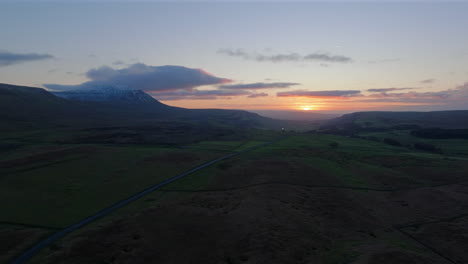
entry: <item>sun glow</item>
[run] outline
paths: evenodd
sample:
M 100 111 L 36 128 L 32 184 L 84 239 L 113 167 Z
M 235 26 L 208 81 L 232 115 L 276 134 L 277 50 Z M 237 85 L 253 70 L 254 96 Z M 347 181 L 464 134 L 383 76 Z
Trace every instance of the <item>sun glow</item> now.
M 312 110 L 314 108 L 311 106 L 303 106 L 302 108 L 301 106 L 301 110 L 308 111 Z

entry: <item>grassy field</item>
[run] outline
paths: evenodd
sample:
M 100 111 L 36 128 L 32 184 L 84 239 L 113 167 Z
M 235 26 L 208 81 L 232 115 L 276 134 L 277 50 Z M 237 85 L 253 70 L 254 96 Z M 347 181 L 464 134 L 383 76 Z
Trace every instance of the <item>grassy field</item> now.
M 260 144 L 279 136 L 289 136 L 273 144 L 238 155 L 192 174 L 163 188 L 72 234 L 40 253 L 31 263 L 86 263 L 111 262 L 121 258 L 143 263 L 150 261 L 186 263 L 188 254 L 195 261 L 214 255 L 222 248 L 232 250 L 219 257 L 229 263 L 270 259 L 284 263 L 301 263 L 307 260 L 316 263 L 353 263 L 359 260 L 363 263 L 377 263 L 384 255 L 391 261 L 422 263 L 437 257 L 428 249 L 398 231 L 395 226 L 429 221 L 449 215 L 463 214 L 468 208 L 461 183 L 466 182 L 468 167 L 463 153 L 434 154 L 363 139 L 323 134 L 301 133 L 263 133 L 256 131 L 257 135 L 245 140 L 224 140 L 203 141 L 174 148 L 160 146 L 79 144 L 52 145 L 42 144 L 12 151 L 1 161 L 0 199 L 13 202 L 4 203 L 0 221 L 29 225 L 15 228 L 22 232 L 39 232 L 31 242 L 50 230 L 31 226 L 63 227 L 135 192 L 211 159 Z M 152 251 L 165 253 L 157 258 L 140 259 L 141 255 Z M 0 232 L 11 235 L 11 225 L 6 225 Z M 179 246 L 193 248 L 177 256 Z M 243 240 L 246 248 L 236 245 Z M 196 230 L 204 230 L 203 236 Z
M 107 206 L 159 182 L 188 170 L 207 161 L 260 144 L 277 136 L 277 132 L 251 130 L 250 134 L 251 140 L 203 141 L 183 147 L 134 144 L 57 144 L 57 140 L 74 135 L 65 130 L 53 131 L 39 131 L 18 133 L 3 133 L 0 138 L 3 147 L 0 160 L 0 199 L 7 202 L 2 203 L 2 214 L 0 214 L 0 222 L 44 226 L 55 228 L 65 227 Z
M 370 136 L 382 140 L 385 138 L 390 138 L 398 140 L 402 145 L 411 147 L 416 143 L 427 143 L 432 144 L 440 148 L 444 154 L 451 156 L 468 157 L 468 140 L 464 139 L 431 139 L 415 137 L 410 134 L 410 130 L 392 130 L 394 131 L 382 132 L 372 132 L 360 133 L 361 136 Z
M 340 181 L 333 184 L 352 187 L 381 189 L 410 188 L 418 186 L 428 186 L 456 181 L 461 179 L 466 171 L 465 163 L 456 156 L 450 157 L 443 155 L 428 153 L 366 140 L 332 135 L 312 134 L 295 134 L 272 145 L 257 149 L 243 155 L 221 163 L 209 173 L 197 173 L 172 185 L 183 188 L 184 184 L 191 187 L 196 186 L 194 179 L 204 182 L 203 177 L 212 177 L 209 175 L 220 175 L 233 168 L 247 168 L 259 160 L 268 159 L 278 164 L 282 164 L 284 168 L 306 166 L 303 170 L 312 172 L 310 178 L 314 178 L 312 173 L 316 171 L 334 178 L 338 177 Z M 434 173 L 451 170 L 450 176 L 436 178 L 428 175 L 419 175 L 414 171 L 423 166 L 431 169 Z M 330 147 L 331 142 L 339 143 L 337 147 Z
M 0 262 L 10 258 L 40 238 L 76 222 L 106 207 L 146 188 L 190 169 L 207 161 L 260 144 L 277 137 L 278 132 L 251 130 L 245 133 L 248 138 L 240 140 L 201 141 L 187 146 L 143 144 L 79 144 L 70 142 L 69 138 L 92 136 L 93 131 L 85 130 L 64 130 L 35 130 L 0 134 L 0 199 L 2 199 L 0 219 L 0 252 L 3 257 Z M 112 214 L 104 222 L 141 211 L 149 207 L 162 198 L 173 195 L 165 193 L 155 193 L 135 203 Z M 11 247 L 11 236 L 21 238 L 23 243 L 16 243 L 15 247 Z M 232 135 L 227 138 L 236 138 L 238 135 Z
M 55 227 L 64 227 L 136 192 L 187 170 L 206 161 L 219 157 L 224 153 L 199 150 L 183 150 L 167 148 L 153 148 L 130 146 L 119 147 L 101 146 L 85 146 L 83 147 L 66 147 L 56 150 L 3 162 L 0 181 L 0 199 L 7 202 L 2 205 L 3 212 L 9 212 L 0 216 L 0 221 L 40 225 Z

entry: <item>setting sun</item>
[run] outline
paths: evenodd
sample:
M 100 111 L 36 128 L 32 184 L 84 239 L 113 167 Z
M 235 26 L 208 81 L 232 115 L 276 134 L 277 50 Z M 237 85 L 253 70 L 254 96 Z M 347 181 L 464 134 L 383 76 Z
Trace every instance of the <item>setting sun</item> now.
M 307 111 L 314 109 L 310 106 L 305 106 L 301 108 L 302 110 Z

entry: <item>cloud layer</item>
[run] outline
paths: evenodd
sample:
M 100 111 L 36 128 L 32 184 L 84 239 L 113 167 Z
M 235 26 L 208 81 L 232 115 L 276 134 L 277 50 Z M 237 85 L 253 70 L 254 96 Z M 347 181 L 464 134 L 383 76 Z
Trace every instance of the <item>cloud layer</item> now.
M 14 53 L 6 51 L 0 51 L 0 67 L 4 67 L 16 64 L 33 61 L 43 60 L 55 58 L 53 56 L 48 54 L 26 53 Z
M 431 110 L 464 109 L 468 109 L 468 82 L 453 89 L 442 90 L 438 91 L 418 92 L 413 91 L 395 92 L 396 91 L 415 89 L 413 88 L 390 88 L 368 89 L 367 92 L 373 92 L 364 94 L 357 90 L 316 91 L 300 90 L 276 93 L 278 97 L 304 97 L 318 100 L 322 103 L 343 107 L 343 104 L 348 104 L 350 108 L 356 105 L 363 107 L 371 106 L 375 108 L 380 109 L 387 107 L 407 107 L 411 106 L 420 107 L 424 106 Z
M 247 52 L 242 49 L 219 49 L 217 53 L 226 55 L 234 57 L 240 57 L 247 60 L 253 60 L 261 62 L 272 62 L 276 63 L 281 62 L 297 62 L 312 61 L 332 63 L 346 63 L 354 61 L 352 58 L 342 55 L 332 55 L 328 53 L 322 52 L 311 53 L 306 55 L 302 55 L 297 53 L 279 54 L 275 54 L 269 55 L 257 53 L 251 53 Z
M 43 84 L 50 89 L 60 91 L 82 89 L 96 89 L 110 87 L 121 89 L 131 89 L 147 91 L 160 91 L 183 90 L 190 90 L 199 86 L 229 83 L 233 80 L 217 77 L 201 69 L 196 69 L 179 66 L 151 66 L 140 63 L 138 63 L 122 69 L 115 69 L 108 66 L 103 66 L 99 68 L 89 70 L 86 74 L 90 81 L 77 85 Z
M 174 100 L 211 100 L 218 99 L 218 97 L 226 98 L 230 98 L 236 96 L 240 96 L 251 95 L 251 93 L 247 91 L 241 90 L 202 90 L 194 89 L 190 91 L 184 90 L 164 92 L 154 92 L 150 94 L 155 98 L 162 101 Z
M 265 97 L 269 95 L 266 93 L 253 93 L 249 95 L 248 98 L 252 98 L 263 97 Z
M 383 93 L 393 91 L 407 90 L 411 90 L 416 88 L 372 88 L 374 89 L 369 89 L 365 91 L 372 92 L 385 92 Z
M 277 93 L 278 98 L 279 97 L 348 97 L 360 95 L 361 92 L 358 90 L 343 90 L 321 91 L 316 91 L 298 90 L 294 90 L 296 91 L 285 92 L 281 92 Z
M 248 89 L 246 90 L 253 89 L 261 89 L 282 88 L 290 88 L 291 86 L 300 85 L 300 83 L 282 82 L 266 83 L 260 82 L 256 82 L 258 83 L 241 84 L 227 85 L 223 85 L 219 86 L 219 88 L 224 89 Z
M 421 83 L 427 84 L 431 84 L 435 82 L 437 80 L 433 78 L 429 78 L 431 79 L 426 79 L 421 81 Z

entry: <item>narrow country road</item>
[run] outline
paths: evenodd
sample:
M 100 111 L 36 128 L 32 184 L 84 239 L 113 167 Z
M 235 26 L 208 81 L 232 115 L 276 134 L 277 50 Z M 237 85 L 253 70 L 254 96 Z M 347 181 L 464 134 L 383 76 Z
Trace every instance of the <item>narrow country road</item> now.
M 238 152 L 232 153 L 216 159 L 209 161 L 181 174 L 177 175 L 162 182 L 152 186 L 123 200 L 103 209 L 95 214 L 88 217 L 55 233 L 45 239 L 40 241 L 24 252 L 11 262 L 11 264 L 20 264 L 24 263 L 36 254 L 42 249 L 50 245 L 57 240 L 74 231 L 104 216 L 156 190 L 188 175 L 218 162 L 243 153 L 274 143 L 287 137 L 285 136 L 278 139 L 261 144 Z

